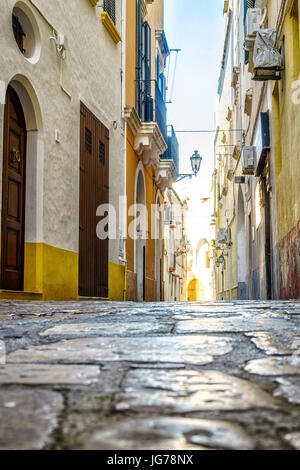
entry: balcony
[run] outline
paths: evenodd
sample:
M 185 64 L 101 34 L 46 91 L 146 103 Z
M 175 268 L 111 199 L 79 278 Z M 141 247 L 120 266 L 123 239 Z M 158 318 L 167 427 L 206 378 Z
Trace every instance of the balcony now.
M 177 174 L 179 174 L 179 145 L 176 134 L 172 125 L 168 125 L 170 126 L 167 126 L 167 140 L 166 140 L 168 147 L 167 151 L 164 154 L 161 158 L 164 159 L 173 160 L 174 163 L 176 168 Z
M 160 158 L 160 165 L 156 177 L 156 181 L 161 190 L 164 191 L 167 187 L 171 187 L 176 180 L 179 172 L 179 146 L 177 138 L 173 126 L 167 126 L 167 141 L 168 147 L 164 154 Z
M 156 80 L 155 82 L 155 119 L 159 127 L 166 142 L 167 142 L 168 137 L 167 132 L 167 111 L 166 107 L 165 100 L 157 82 Z

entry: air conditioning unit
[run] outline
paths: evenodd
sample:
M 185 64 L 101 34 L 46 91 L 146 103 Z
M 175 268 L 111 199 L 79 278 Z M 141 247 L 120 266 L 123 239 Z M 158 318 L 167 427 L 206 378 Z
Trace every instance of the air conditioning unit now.
M 253 54 L 254 75 L 252 79 L 257 81 L 276 80 L 280 80 L 282 76 L 281 72 L 284 68 L 284 49 L 283 44 L 280 50 L 276 49 L 277 37 L 277 33 L 276 29 L 270 28 L 259 31 L 256 37 Z
M 263 14 L 262 9 L 258 8 L 250 8 L 247 12 L 246 22 L 245 43 L 245 49 L 249 51 L 253 50 L 256 36 L 256 34 L 261 28 L 261 23 L 263 18 Z
M 229 240 L 228 239 L 228 233 L 227 229 L 223 228 L 220 228 L 218 231 L 218 233 L 216 243 L 217 246 L 223 245 L 227 245 Z
M 248 146 L 243 148 L 243 174 L 246 175 L 254 175 L 254 173 L 257 163 L 257 156 L 256 147 L 254 146 Z

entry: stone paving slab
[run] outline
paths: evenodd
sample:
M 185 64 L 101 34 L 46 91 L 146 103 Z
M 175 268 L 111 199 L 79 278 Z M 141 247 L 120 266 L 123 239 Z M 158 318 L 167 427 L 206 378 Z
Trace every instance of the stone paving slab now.
M 277 331 L 283 329 L 296 329 L 296 326 L 287 320 L 268 318 L 261 318 L 258 316 L 255 318 L 246 318 L 239 316 L 231 318 L 221 318 L 210 319 L 204 318 L 197 320 L 178 321 L 175 331 L 178 334 L 202 333 L 209 332 L 213 333 L 220 332 L 228 333 L 233 332 L 243 332 L 260 331 L 267 328 L 270 331 Z
M 250 373 L 259 375 L 268 376 L 296 376 L 300 375 L 300 357 L 285 356 L 283 357 L 269 357 L 264 359 L 260 359 L 251 361 L 246 365 L 245 370 Z
M 296 433 L 291 433 L 286 435 L 285 438 L 286 441 L 291 444 L 294 449 L 296 450 L 300 450 L 300 432 L 294 432 Z
M 154 418 L 134 419 L 130 419 L 107 427 L 101 430 L 97 430 L 90 433 L 86 433 L 78 437 L 76 441 L 77 447 L 81 449 L 104 450 L 112 450 L 117 448 L 120 450 L 174 450 L 178 449 L 189 450 L 221 449 L 232 450 L 252 450 L 255 446 L 254 440 L 247 435 L 241 427 L 234 424 L 219 421 L 215 421 L 181 418 L 172 418 L 152 417 Z
M 0 340 L 6 349 L 6 365 L 0 366 L 0 448 L 41 449 L 171 449 L 299 449 L 300 420 L 299 401 L 300 358 L 298 347 L 300 332 L 300 302 L 242 301 L 171 303 L 73 302 L 9 302 L 0 302 Z
M 133 322 L 133 321 L 123 324 L 117 324 L 114 322 L 109 322 L 105 321 L 105 322 L 83 324 L 83 323 L 60 324 L 41 333 L 40 336 L 56 337 L 61 336 L 65 337 L 70 336 L 84 337 L 93 336 L 128 336 L 142 336 L 162 334 L 166 334 L 170 333 L 172 329 L 172 325 L 165 324 L 162 322 Z
M 1 418 L 0 429 L 0 450 L 27 450 L 25 449 L 37 450 L 41 449 L 51 443 L 51 433 L 56 429 L 58 422 L 58 418 L 63 408 L 63 400 L 61 395 L 51 391 L 23 389 L 18 389 L 14 390 L 0 390 L 0 414 Z
M 98 366 L 61 365 L 19 364 L 7 364 L 0 367 L 0 384 L 34 384 L 38 385 L 45 384 L 61 384 L 59 385 L 67 384 L 88 385 L 98 382 L 100 375 L 100 370 Z
M 287 398 L 289 402 L 293 404 L 300 405 L 300 378 L 294 377 L 289 377 L 288 379 L 286 378 L 281 378 L 276 380 L 276 382 L 280 385 L 276 390 L 273 395 L 276 397 L 283 397 Z
M 116 395 L 116 410 L 121 411 L 131 410 L 140 412 L 149 409 L 163 414 L 170 413 L 188 413 L 206 410 L 243 410 L 257 408 L 276 408 L 276 401 L 268 394 L 255 385 L 230 375 L 215 371 L 200 372 L 196 371 L 156 371 L 144 369 L 131 371 L 127 375 L 124 384 L 124 392 Z
M 85 338 L 72 340 L 68 340 L 42 346 L 38 346 L 22 350 L 17 351 L 8 355 L 7 360 L 8 363 L 49 363 L 57 361 L 63 361 L 75 363 L 85 362 L 94 363 L 99 363 L 113 361 L 119 361 L 161 363 L 165 362 L 195 364 L 199 365 L 213 362 L 213 356 L 224 355 L 232 351 L 232 340 L 226 337 L 202 336 L 197 337 L 191 336 L 178 337 L 174 336 L 170 337 L 121 338 L 94 338 L 91 342 L 91 338 Z
M 268 355 L 290 355 L 298 351 L 300 352 L 300 328 L 298 328 L 294 331 L 290 331 L 286 329 L 279 330 L 278 332 L 273 332 L 271 333 L 266 331 L 246 333 L 246 336 L 250 338 L 257 348 L 263 351 Z

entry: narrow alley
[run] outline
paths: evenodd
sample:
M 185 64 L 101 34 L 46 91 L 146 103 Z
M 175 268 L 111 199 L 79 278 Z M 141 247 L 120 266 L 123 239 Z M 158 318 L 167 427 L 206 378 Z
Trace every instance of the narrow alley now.
M 300 449 L 300 331 L 300 301 L 255 302 L 247 301 L 188 303 L 35 302 L 19 302 L 7 301 L 0 304 L 2 363 L 7 363 L 0 370 L 0 449 L 66 449 L 131 450 L 272 449 Z

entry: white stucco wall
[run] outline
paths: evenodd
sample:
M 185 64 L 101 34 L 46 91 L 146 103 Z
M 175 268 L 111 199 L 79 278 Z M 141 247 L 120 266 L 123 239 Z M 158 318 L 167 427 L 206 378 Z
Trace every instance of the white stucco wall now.
M 121 80 L 122 58 L 122 42 L 116 45 L 102 24 L 101 17 L 102 8 L 92 6 L 88 0 L 47 0 L 22 1 L 35 17 L 40 34 L 41 53 L 38 62 L 34 64 L 28 61 L 21 53 L 16 44 L 12 29 L 12 10 L 16 3 L 23 3 L 13 0 L 1 0 L 0 43 L 1 57 L 0 82 L 5 89 L 14 77 L 32 86 L 40 109 L 41 119 L 39 126 L 39 132 L 30 145 L 38 145 L 37 160 L 27 173 L 26 230 L 26 241 L 35 242 L 43 242 L 62 249 L 78 252 L 79 200 L 80 117 L 80 100 L 84 103 L 109 130 L 110 134 L 110 201 L 117 209 L 119 196 L 124 193 L 124 144 L 122 120 L 122 84 Z M 63 85 L 70 94 L 71 98 L 60 88 L 60 59 L 57 54 L 54 42 L 49 39 L 53 34 L 50 24 L 59 33 L 64 34 L 67 40 L 66 58 L 63 62 Z M 2 179 L 2 158 L 4 105 L 0 104 L 0 174 Z M 109 260 L 117 263 L 119 259 L 118 241 L 111 240 L 110 246 Z M 121 32 L 122 10 L 124 6 L 122 0 L 117 0 L 117 29 Z M 55 130 L 59 130 L 60 144 L 55 141 Z M 113 129 L 113 121 L 117 121 L 117 129 Z M 34 7 L 32 3 L 37 5 L 43 16 Z

